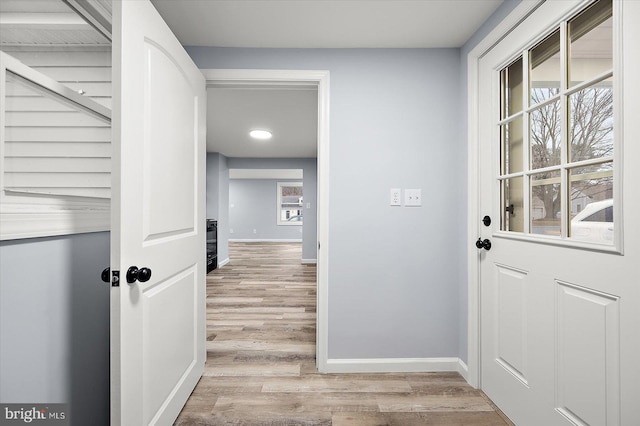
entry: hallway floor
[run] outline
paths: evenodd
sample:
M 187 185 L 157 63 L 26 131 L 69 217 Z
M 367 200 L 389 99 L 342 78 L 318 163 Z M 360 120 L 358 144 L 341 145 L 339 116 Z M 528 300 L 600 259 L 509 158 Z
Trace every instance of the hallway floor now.
M 176 421 L 175 425 L 294 425 L 375 426 L 390 425 L 404 426 L 425 425 L 511 425 L 483 394 L 469 386 L 458 373 L 318 374 L 315 368 L 316 269 L 314 265 L 301 265 L 301 243 L 230 243 L 230 263 L 207 275 L 207 345 L 208 357 L 204 374 Z

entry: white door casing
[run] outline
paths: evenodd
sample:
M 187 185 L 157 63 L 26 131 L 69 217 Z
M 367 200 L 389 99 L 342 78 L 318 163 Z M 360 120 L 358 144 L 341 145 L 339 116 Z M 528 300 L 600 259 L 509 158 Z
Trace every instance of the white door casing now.
M 500 194 L 497 177 L 499 166 L 499 84 L 498 71 L 561 20 L 589 3 L 583 1 L 545 2 L 538 9 L 529 8 L 530 16 L 485 54 L 475 54 L 478 73 L 469 77 L 477 82 L 477 90 L 470 94 L 470 102 L 477 102 L 470 110 L 470 143 L 478 147 L 469 153 L 477 163 L 478 190 L 470 183 L 470 227 L 471 237 L 489 238 L 492 243 L 491 251 L 472 252 L 470 263 L 470 376 L 517 425 L 634 425 L 640 418 L 640 407 L 637 401 L 640 394 L 640 335 L 636 332 L 640 319 L 640 292 L 635 265 L 640 259 L 640 227 L 635 218 L 640 207 L 640 195 L 634 187 L 640 176 L 634 161 L 640 154 L 637 142 L 640 132 L 637 116 L 640 111 L 639 92 L 640 55 L 637 49 L 640 37 L 636 22 L 640 15 L 640 2 L 614 2 L 614 14 L 620 21 L 614 28 L 614 47 L 615 177 L 618 185 L 615 193 L 617 244 L 609 248 L 567 243 L 561 243 L 500 231 Z M 482 226 L 481 218 L 487 214 L 493 219 L 491 227 Z M 473 276 L 479 276 L 480 281 L 475 288 Z M 478 123 L 476 134 L 472 123 Z
M 209 87 L 241 86 L 252 87 L 271 87 L 281 85 L 307 86 L 317 88 L 318 92 L 318 165 L 317 174 L 317 236 L 318 240 L 317 259 L 317 297 L 316 338 L 316 366 L 321 373 L 327 373 L 332 372 L 328 360 L 328 263 L 329 241 L 329 117 L 330 72 L 326 70 L 290 70 L 258 69 L 201 69 Z
M 149 1 L 113 1 L 113 73 L 114 91 L 113 128 L 113 180 L 111 254 L 111 270 L 120 272 L 119 286 L 111 287 L 111 423 L 115 425 L 172 424 L 203 372 L 206 357 L 205 302 L 205 122 L 206 95 L 204 78 Z M 152 271 L 149 281 L 128 283 L 125 275 L 130 266 L 147 267 Z

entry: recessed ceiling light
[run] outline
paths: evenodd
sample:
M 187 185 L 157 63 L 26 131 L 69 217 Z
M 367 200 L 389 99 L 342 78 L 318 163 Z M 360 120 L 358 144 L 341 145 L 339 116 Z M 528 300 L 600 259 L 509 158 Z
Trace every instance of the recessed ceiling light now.
M 264 130 L 252 130 L 249 134 L 252 138 L 256 139 L 265 140 L 269 139 L 272 137 L 272 133 L 268 131 Z

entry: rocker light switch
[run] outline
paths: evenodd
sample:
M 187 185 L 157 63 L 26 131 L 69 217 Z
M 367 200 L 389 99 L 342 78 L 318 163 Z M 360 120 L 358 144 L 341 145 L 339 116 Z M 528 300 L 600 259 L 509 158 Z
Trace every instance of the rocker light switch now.
M 421 189 L 405 189 L 404 194 L 404 199 L 405 197 L 404 204 L 406 206 L 422 206 Z

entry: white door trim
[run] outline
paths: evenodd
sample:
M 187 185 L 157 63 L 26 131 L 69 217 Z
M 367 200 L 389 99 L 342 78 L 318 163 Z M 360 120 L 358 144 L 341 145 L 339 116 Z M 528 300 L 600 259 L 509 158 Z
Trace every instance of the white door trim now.
M 319 246 L 317 256 L 317 308 L 316 361 L 319 372 L 328 372 L 328 271 L 329 227 L 329 71 L 305 70 L 263 70 L 241 69 L 201 69 L 207 83 L 207 87 L 275 85 L 295 86 L 306 85 L 317 87 L 318 91 L 318 149 L 317 236 Z
M 480 273 L 478 251 L 472 243 L 477 239 L 480 234 L 481 217 L 485 214 L 479 211 L 480 190 L 479 186 L 478 125 L 478 92 L 479 88 L 478 75 L 478 63 L 483 56 L 525 18 L 541 5 L 545 0 L 524 0 L 491 31 L 467 56 L 467 90 L 468 126 L 467 130 L 468 150 L 468 215 L 467 219 L 468 239 L 468 328 L 467 332 L 468 350 L 467 361 L 468 371 L 467 380 L 473 387 L 481 387 L 480 354 L 480 306 L 479 287 L 480 283 L 479 274 Z

